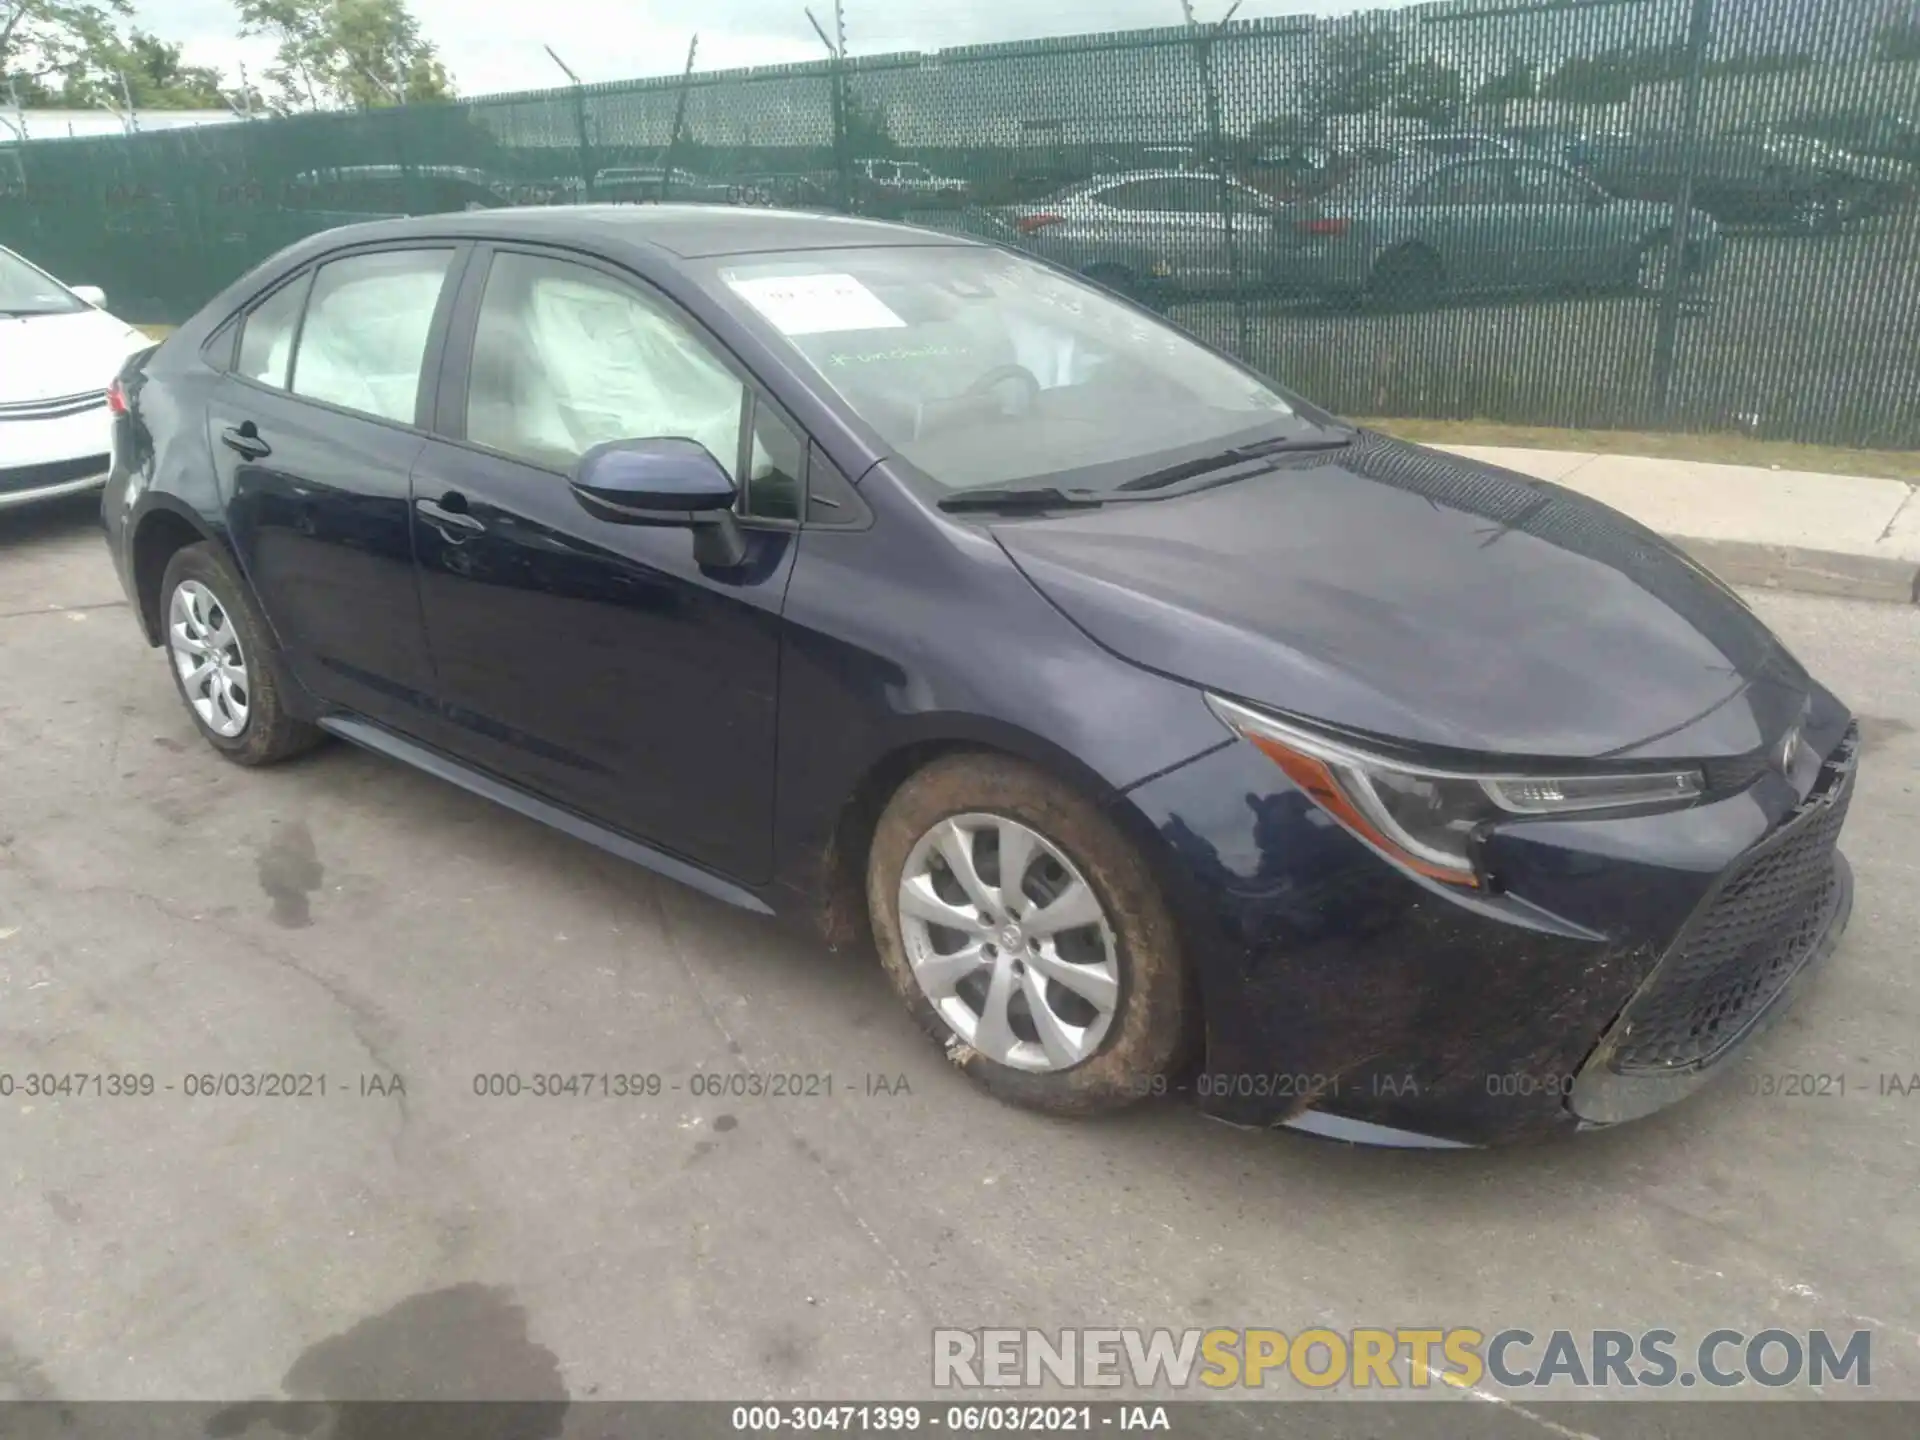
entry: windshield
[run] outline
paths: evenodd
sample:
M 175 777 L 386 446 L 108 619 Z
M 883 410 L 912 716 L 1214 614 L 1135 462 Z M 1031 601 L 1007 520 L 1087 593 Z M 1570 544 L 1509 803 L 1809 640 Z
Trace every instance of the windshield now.
M 900 247 L 730 258 L 716 265 L 717 279 L 787 339 L 882 440 L 942 488 L 953 490 L 1070 476 L 1075 485 L 1107 489 L 1173 460 L 1306 429 L 1281 393 L 1170 327 L 1086 284 L 1020 257 L 988 248 Z
M 23 315 L 71 313 L 86 310 L 86 304 L 55 280 L 10 252 L 0 249 L 0 314 Z

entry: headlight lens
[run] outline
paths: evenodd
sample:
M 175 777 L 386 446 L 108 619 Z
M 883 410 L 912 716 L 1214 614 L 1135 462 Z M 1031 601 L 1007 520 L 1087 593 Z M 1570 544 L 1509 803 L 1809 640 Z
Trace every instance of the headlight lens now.
M 1470 888 L 1482 884 L 1467 847 L 1477 827 L 1502 815 L 1536 816 L 1688 802 L 1703 792 L 1703 775 L 1698 768 L 1591 774 L 1514 774 L 1489 767 L 1486 773 L 1429 769 L 1321 736 L 1211 694 L 1207 703 L 1228 727 L 1263 751 L 1329 815 L 1398 864 L 1430 878 Z

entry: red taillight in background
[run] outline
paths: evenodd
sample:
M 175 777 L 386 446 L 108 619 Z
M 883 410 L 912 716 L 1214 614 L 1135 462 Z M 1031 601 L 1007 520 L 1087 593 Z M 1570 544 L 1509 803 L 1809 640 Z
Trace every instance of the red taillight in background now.
M 1341 236 L 1347 234 L 1350 228 L 1350 221 L 1345 218 L 1318 218 L 1297 222 L 1295 229 L 1301 234 L 1313 236 Z
M 106 390 L 106 399 L 109 410 L 114 416 L 124 416 L 128 414 L 128 406 L 124 389 L 119 379 L 116 378 Z
M 1053 213 L 1040 213 L 1021 217 L 1016 221 L 1016 227 L 1021 234 L 1029 234 L 1054 224 L 1063 223 L 1066 217 Z

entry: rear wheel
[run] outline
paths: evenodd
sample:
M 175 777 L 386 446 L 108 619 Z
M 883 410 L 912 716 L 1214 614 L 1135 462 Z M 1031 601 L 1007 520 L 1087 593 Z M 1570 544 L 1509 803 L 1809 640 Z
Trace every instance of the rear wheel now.
M 206 542 L 177 550 L 166 567 L 161 592 L 166 649 L 176 687 L 205 740 L 229 759 L 248 766 L 272 763 L 310 748 L 324 737 L 321 731 L 290 716 L 284 709 L 278 652 L 247 588 L 218 550 Z
M 890 980 L 917 1020 L 961 1068 L 1001 1099 L 1054 1113 L 1083 1114 L 1115 1109 L 1163 1089 L 1183 1056 L 1189 1017 L 1188 989 L 1172 919 L 1151 874 L 1134 846 L 1097 807 L 1043 771 L 1009 757 L 963 754 L 934 762 L 900 787 L 880 819 L 870 851 L 868 899 L 879 950 Z
M 1437 304 L 1444 286 L 1444 274 L 1438 257 L 1424 248 L 1412 246 L 1390 252 L 1375 263 L 1368 295 L 1376 304 L 1389 309 L 1422 309 Z

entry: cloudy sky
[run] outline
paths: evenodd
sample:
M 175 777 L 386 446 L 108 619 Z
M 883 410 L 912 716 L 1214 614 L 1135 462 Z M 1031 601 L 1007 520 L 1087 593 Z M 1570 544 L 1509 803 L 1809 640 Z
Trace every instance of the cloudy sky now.
M 541 48 L 550 44 L 584 81 L 594 82 L 678 71 L 691 33 L 700 34 L 699 67 L 710 70 L 820 58 L 821 49 L 803 13 L 809 2 L 824 22 L 832 0 L 538 0 L 526 5 L 490 0 L 411 0 L 426 36 L 438 44 L 461 92 L 470 95 L 566 83 Z M 849 47 L 854 54 L 925 50 L 993 41 L 1180 23 L 1180 0 L 894 0 L 845 0 Z M 136 0 L 139 24 L 184 46 L 190 62 L 218 66 L 232 83 L 242 62 L 255 75 L 271 60 L 271 45 L 239 39 L 232 0 Z M 1358 0 L 1243 0 L 1239 17 L 1343 14 L 1363 7 Z M 1200 19 L 1218 18 L 1231 0 L 1193 0 Z M 1408 0 L 1373 0 L 1366 8 L 1395 8 Z

